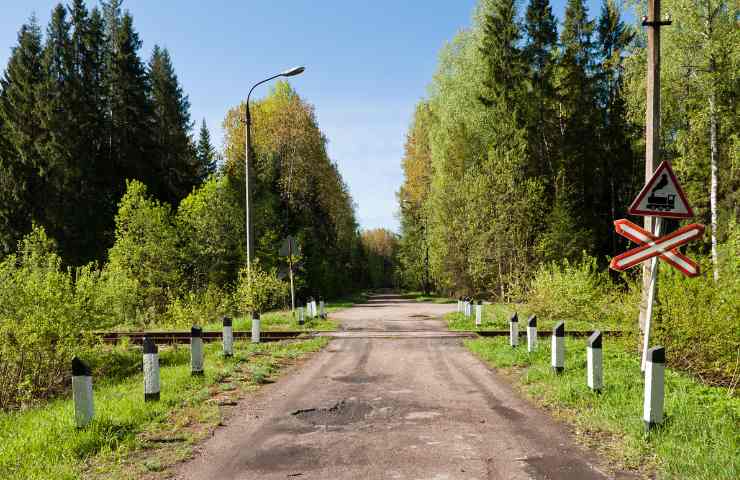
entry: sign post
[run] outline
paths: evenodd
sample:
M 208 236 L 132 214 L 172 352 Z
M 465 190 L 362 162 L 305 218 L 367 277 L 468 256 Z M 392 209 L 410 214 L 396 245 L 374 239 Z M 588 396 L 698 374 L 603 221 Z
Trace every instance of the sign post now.
M 650 259 L 642 354 L 641 369 L 644 373 L 649 346 L 659 259 L 664 261 L 687 276 L 692 277 L 699 275 L 700 269 L 698 264 L 678 251 L 678 247 L 702 236 L 705 229 L 704 225 L 694 223 L 680 228 L 674 232 L 661 236 L 662 218 L 688 219 L 694 216 L 693 211 L 668 161 L 663 161 L 629 207 L 628 213 L 654 219 L 655 230 L 654 234 L 625 219 L 614 221 L 615 229 L 618 234 L 640 245 L 614 257 L 610 264 L 610 268 L 623 271 Z
M 294 266 L 293 261 L 293 256 L 299 252 L 300 250 L 294 237 L 289 235 L 283 242 L 279 253 L 283 256 L 286 256 L 288 261 L 288 270 L 291 294 L 291 312 L 294 317 L 295 314 L 295 298 L 294 281 L 293 270 Z

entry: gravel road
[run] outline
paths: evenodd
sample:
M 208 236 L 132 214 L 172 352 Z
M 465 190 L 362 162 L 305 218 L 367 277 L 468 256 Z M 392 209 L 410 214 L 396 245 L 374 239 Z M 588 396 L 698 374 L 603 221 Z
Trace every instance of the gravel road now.
M 196 450 L 195 458 L 177 468 L 176 478 L 184 480 L 290 479 L 436 479 L 441 480 L 464 479 L 606 479 L 592 454 L 577 447 L 565 428 L 520 398 L 510 386 L 465 349 L 460 338 L 445 337 L 446 326 L 439 318 L 456 306 L 414 302 L 394 295 L 381 295 L 364 304 L 331 315 L 342 322 L 342 330 L 353 338 L 335 338 L 323 351 L 251 399 L 241 402 L 226 426 Z M 386 337 L 363 338 L 362 333 L 383 333 Z

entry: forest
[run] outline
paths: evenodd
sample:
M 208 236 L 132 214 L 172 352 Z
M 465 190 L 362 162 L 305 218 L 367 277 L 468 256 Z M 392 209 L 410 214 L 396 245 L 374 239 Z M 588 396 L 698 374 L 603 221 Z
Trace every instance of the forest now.
M 408 132 L 403 162 L 404 182 L 398 193 L 401 223 L 396 272 L 401 284 L 412 290 L 433 290 L 453 296 L 465 295 L 505 302 L 528 302 L 557 319 L 572 315 L 591 319 L 618 317 L 619 328 L 636 330 L 641 285 L 639 268 L 620 275 L 607 270 L 609 259 L 631 246 L 614 232 L 613 220 L 629 218 L 625 211 L 645 182 L 645 106 L 646 44 L 645 27 L 626 23 L 619 2 L 603 0 L 599 14 L 588 13 L 584 0 L 568 0 L 561 23 L 554 17 L 550 0 L 480 0 L 471 25 L 443 47 L 427 97 L 418 103 Z M 703 276 L 689 280 L 664 266 L 658 285 L 659 342 L 678 352 L 671 361 L 709 378 L 737 379 L 739 327 L 740 286 L 740 125 L 737 105 L 740 94 L 740 33 L 734 4 L 724 1 L 665 0 L 661 5 L 673 22 L 661 31 L 662 158 L 670 161 L 697 215 L 692 221 L 708 225 L 704 240 L 691 245 L 688 252 L 702 263 Z M 645 3 L 632 4 L 638 20 L 644 13 Z
M 188 328 L 191 324 L 213 321 L 220 315 L 262 310 L 286 305 L 285 258 L 279 256 L 280 245 L 289 234 L 298 239 L 296 283 L 299 300 L 308 296 L 334 298 L 366 286 L 366 255 L 355 216 L 353 201 L 336 165 L 330 158 L 312 106 L 286 83 L 277 83 L 268 96 L 251 104 L 255 169 L 255 222 L 257 266 L 253 270 L 263 291 L 251 292 L 245 267 L 245 104 L 236 104 L 225 116 L 223 154 L 217 151 L 204 120 L 197 130 L 190 114 L 190 103 L 175 73 L 174 60 L 166 49 L 155 46 L 148 62 L 139 57 L 142 45 L 131 14 L 121 8 L 122 0 L 109 0 L 89 9 L 84 0 L 55 6 L 44 33 L 34 16 L 18 30 L 17 42 L 0 79 L 0 388 L 0 410 L 45 397 L 65 388 L 68 359 L 93 343 L 83 332 L 115 328 Z

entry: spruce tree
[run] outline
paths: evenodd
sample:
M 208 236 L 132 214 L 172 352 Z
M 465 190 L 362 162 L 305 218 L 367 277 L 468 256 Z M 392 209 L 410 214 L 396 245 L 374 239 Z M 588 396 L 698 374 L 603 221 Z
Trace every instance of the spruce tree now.
M 38 199 L 45 197 L 39 179 L 40 173 L 46 173 L 36 147 L 42 132 L 38 105 L 41 85 L 43 78 L 41 59 L 42 42 L 41 31 L 36 19 L 32 17 L 29 23 L 22 26 L 18 34 L 18 43 L 13 49 L 0 83 L 0 125 L 2 140 L 0 144 L 0 246 L 6 253 L 15 249 L 18 240 L 30 230 L 32 222 L 39 218 Z
M 161 198 L 173 204 L 185 197 L 199 181 L 199 168 L 189 132 L 192 128 L 189 109 L 191 104 L 180 86 L 168 51 L 155 45 L 148 68 L 148 75 L 151 88 L 151 102 L 154 114 L 152 128 L 155 145 L 153 160 L 157 178 L 162 182 L 159 193 Z
M 217 157 L 216 152 L 211 142 L 210 132 L 207 127 L 205 119 L 203 118 L 199 132 L 199 136 L 196 151 L 196 155 L 199 172 L 199 181 L 204 181 L 207 177 L 216 172 L 217 166 Z
M 519 98 L 523 88 L 524 65 L 521 51 L 518 46 L 520 35 L 519 27 L 516 22 L 516 0 L 495 0 L 484 15 L 483 30 L 483 36 L 480 51 L 485 59 L 487 71 L 487 77 L 483 85 L 486 93 L 481 96 L 481 101 L 488 106 L 498 103 L 516 111 L 520 102 Z
M 554 148 L 557 126 L 555 110 L 554 91 L 552 75 L 555 63 L 555 51 L 557 44 L 557 26 L 549 0 L 531 0 L 527 8 L 524 24 L 526 39 L 523 54 L 529 70 L 529 80 L 531 87 L 529 98 L 527 119 L 529 152 L 531 157 L 530 168 L 531 174 L 545 176 L 551 180 L 556 174 L 552 169 L 554 157 L 558 154 Z

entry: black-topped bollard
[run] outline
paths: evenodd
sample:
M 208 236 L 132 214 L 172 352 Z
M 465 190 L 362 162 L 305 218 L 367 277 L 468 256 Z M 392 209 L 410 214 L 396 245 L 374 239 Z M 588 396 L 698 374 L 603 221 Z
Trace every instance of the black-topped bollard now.
M 648 350 L 646 358 L 644 399 L 643 418 L 646 430 L 649 430 L 658 425 L 663 423 L 664 397 L 665 348 L 661 346 L 656 346 Z
M 564 369 L 564 359 L 565 353 L 564 338 L 565 334 L 564 329 L 564 321 L 559 321 L 554 328 L 551 341 L 551 364 L 556 373 L 561 373 Z
M 252 317 L 251 332 L 251 343 L 260 343 L 260 325 L 261 321 L 259 313 L 253 313 Z
M 589 387 L 596 392 L 600 392 L 603 386 L 603 374 L 602 365 L 603 361 L 602 352 L 602 333 L 597 330 L 588 338 L 587 345 L 587 383 Z
M 203 349 L 202 328 L 194 325 L 191 329 L 191 375 L 196 376 L 204 375 L 203 366 L 204 368 L 204 354 Z
M 160 371 L 158 355 L 158 348 L 155 342 L 146 336 L 143 342 L 143 364 L 144 386 L 144 398 L 145 402 L 160 400 Z
M 528 352 L 534 352 L 536 348 L 537 338 L 537 319 L 536 315 L 531 315 L 528 320 L 527 333 L 527 342 Z
M 518 316 L 516 312 L 510 317 L 510 346 L 513 348 L 518 346 Z
M 477 303 L 476 308 L 476 312 L 475 323 L 476 327 L 480 327 L 482 323 L 483 305 L 482 301 L 480 299 Z
M 233 356 L 233 330 L 232 319 L 227 316 L 223 316 L 222 320 L 223 324 L 223 331 L 222 335 L 223 345 L 223 353 L 225 357 L 229 357 Z
M 75 420 L 77 428 L 82 428 L 89 424 L 94 415 L 92 376 L 90 367 L 77 357 L 74 357 L 71 362 L 72 372 L 72 385 L 74 409 Z

